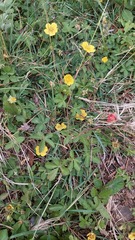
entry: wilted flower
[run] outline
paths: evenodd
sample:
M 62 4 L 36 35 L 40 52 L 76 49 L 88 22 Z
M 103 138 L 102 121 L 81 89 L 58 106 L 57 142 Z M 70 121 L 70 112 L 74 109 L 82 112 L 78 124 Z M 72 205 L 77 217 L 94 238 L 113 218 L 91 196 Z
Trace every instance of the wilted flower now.
M 70 74 L 66 74 L 64 77 L 64 83 L 68 85 L 69 86 L 73 85 L 74 83 L 74 79 Z
M 45 33 L 50 36 L 54 36 L 58 31 L 58 28 L 56 23 L 50 23 L 52 24 L 48 23 L 47 22 L 46 27 L 44 30 Z
M 10 214 L 6 216 L 6 220 L 9 221 L 13 220 L 12 219 L 12 214 Z
M 55 85 L 55 83 L 51 81 L 49 83 L 51 87 L 54 87 Z
M 91 126 L 93 123 L 93 119 L 91 118 L 90 119 L 89 117 L 88 122 Z
M 80 113 L 77 113 L 75 116 L 76 119 L 82 121 L 86 119 L 84 118 L 88 115 L 87 114 L 84 109 L 80 109 Z
M 84 41 L 81 45 L 84 50 L 89 53 L 94 53 L 96 51 L 94 46 L 89 44 L 86 40 L 85 43 Z
M 9 99 L 8 97 L 8 102 L 11 103 L 11 104 L 16 102 L 16 97 L 14 97 L 10 95 Z
M 87 240 L 96 240 L 96 235 L 92 232 L 90 233 L 88 233 L 87 236 Z
M 107 23 L 107 19 L 105 15 L 102 20 L 102 24 L 105 26 Z
M 108 62 L 108 58 L 106 56 L 101 59 L 103 63 L 104 63 Z
M 128 238 L 131 240 L 135 240 L 135 232 L 130 232 L 132 233 L 128 234 Z
M 36 149 L 36 153 L 38 156 L 42 156 L 43 157 L 44 155 L 45 157 L 48 151 L 48 147 L 46 146 L 45 145 L 43 149 L 40 153 L 40 149 L 39 146 L 36 146 L 35 151 Z
M 63 123 L 59 124 L 58 122 L 55 127 L 56 130 L 59 131 L 60 131 L 67 128 L 67 126 Z
M 116 150 L 120 148 L 120 142 L 119 144 L 118 140 L 112 142 L 112 147 Z
M 6 206 L 5 209 L 7 212 L 13 212 L 14 210 L 14 206 L 13 208 L 12 204 L 10 204 Z

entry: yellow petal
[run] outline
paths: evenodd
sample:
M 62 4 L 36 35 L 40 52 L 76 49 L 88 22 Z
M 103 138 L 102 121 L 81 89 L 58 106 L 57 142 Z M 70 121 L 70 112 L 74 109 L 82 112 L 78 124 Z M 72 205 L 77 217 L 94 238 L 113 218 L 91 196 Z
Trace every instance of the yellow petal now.
M 50 36 L 54 36 L 58 31 L 58 28 L 56 23 L 50 23 L 52 24 L 48 23 L 47 22 L 46 27 L 44 30 L 45 33 Z
M 59 131 L 60 131 L 67 128 L 67 126 L 63 123 L 59 124 L 58 122 L 55 127 L 56 130 Z
M 86 41 L 81 44 L 81 45 L 84 50 L 89 53 L 94 53 L 96 51 L 94 46 L 89 44 L 88 45 L 88 41 L 87 43 Z
M 61 123 L 61 125 L 62 129 L 66 129 L 68 127 L 63 123 Z
M 36 153 L 39 157 L 40 153 L 39 150 L 39 146 L 36 146 L 35 151 L 36 149 Z
M 128 234 L 128 238 L 131 240 L 135 240 L 135 232 L 130 232 L 132 233 Z
M 108 62 L 108 58 L 106 57 L 104 57 L 101 59 L 103 63 L 104 63 Z
M 46 155 L 48 151 L 48 147 L 46 145 L 43 150 L 40 154 L 42 157 Z
M 39 146 L 36 146 L 35 151 L 36 149 L 36 153 L 38 156 L 42 156 L 42 157 L 46 155 L 48 151 L 48 147 L 46 146 L 45 145 L 43 151 L 40 152 L 39 150 Z
M 86 119 L 84 118 L 88 115 L 87 114 L 84 109 L 80 109 L 80 113 L 81 111 L 80 115 L 78 112 L 75 117 L 76 119 L 82 121 Z
M 8 100 L 11 104 L 16 102 L 16 97 L 14 97 L 10 95 L 10 98 L 9 96 Z
M 64 83 L 68 85 L 68 86 L 72 86 L 70 85 L 74 84 L 74 79 L 70 74 L 66 74 L 64 77 Z

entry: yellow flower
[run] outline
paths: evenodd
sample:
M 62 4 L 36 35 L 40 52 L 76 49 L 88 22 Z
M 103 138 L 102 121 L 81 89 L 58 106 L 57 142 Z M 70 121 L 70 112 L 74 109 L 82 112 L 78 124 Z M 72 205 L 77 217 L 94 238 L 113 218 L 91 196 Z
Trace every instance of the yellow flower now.
M 55 127 L 56 130 L 59 131 L 60 131 L 67 128 L 67 126 L 63 123 L 59 124 L 58 122 Z
M 36 146 L 35 151 L 36 149 L 36 153 L 38 156 L 42 156 L 42 157 L 46 155 L 48 151 L 48 147 L 46 146 L 44 146 L 44 149 L 40 152 L 39 146 Z
M 101 59 L 103 63 L 104 63 L 108 62 L 108 58 L 106 56 Z
M 16 97 L 14 97 L 10 95 L 10 98 L 9 96 L 8 100 L 11 104 L 16 102 Z
M 84 118 L 88 115 L 87 114 L 84 109 L 80 109 L 80 113 L 81 111 L 80 115 L 78 112 L 75 117 L 76 119 L 82 121 L 86 119 Z
M 44 30 L 45 33 L 50 36 L 54 36 L 58 31 L 58 28 L 56 23 L 50 23 L 52 24 L 48 23 L 47 23 L 45 27 L 46 27 Z
M 99 0 L 101 4 L 103 1 L 103 0 Z
M 84 41 L 81 45 L 84 50 L 89 53 L 94 53 L 96 51 L 94 46 L 89 44 L 86 40 L 85 43 Z
M 135 240 L 135 232 L 130 232 L 132 233 L 128 234 L 128 238 L 131 240 Z
M 64 83 L 68 85 L 69 86 L 73 85 L 74 83 L 74 79 L 70 74 L 66 74 L 64 77 Z
M 92 232 L 90 233 L 88 233 L 87 236 L 87 240 L 96 240 L 96 235 Z

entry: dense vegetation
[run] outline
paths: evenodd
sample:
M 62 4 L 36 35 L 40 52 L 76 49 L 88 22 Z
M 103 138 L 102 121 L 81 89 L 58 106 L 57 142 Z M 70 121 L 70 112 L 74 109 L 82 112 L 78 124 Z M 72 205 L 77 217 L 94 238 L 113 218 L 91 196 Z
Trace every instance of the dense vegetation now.
M 45 0 L 5 0 L 0 2 L 0 150 L 0 240 L 14 239 L 18 240 L 47 240 L 96 240 L 109 240 L 135 239 L 135 228 L 134 223 L 135 209 L 133 203 L 134 170 L 135 118 L 134 112 L 135 106 L 135 94 L 134 62 L 135 36 L 134 31 L 135 27 L 133 11 L 135 6 L 132 0 L 92 0 L 58 0 L 53 1 Z M 128 207 L 128 213 L 125 218 L 120 207 Z M 120 217 L 118 217 L 117 209 L 120 213 Z M 129 213 L 131 217 L 126 218 Z

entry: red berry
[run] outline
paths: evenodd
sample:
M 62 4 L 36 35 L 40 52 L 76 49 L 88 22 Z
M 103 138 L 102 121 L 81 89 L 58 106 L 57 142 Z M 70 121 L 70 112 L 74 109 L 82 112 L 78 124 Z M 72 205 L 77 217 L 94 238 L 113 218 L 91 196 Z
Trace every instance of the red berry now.
M 115 122 L 117 119 L 116 115 L 113 113 L 111 114 L 109 114 L 107 118 L 107 121 L 108 123 Z

